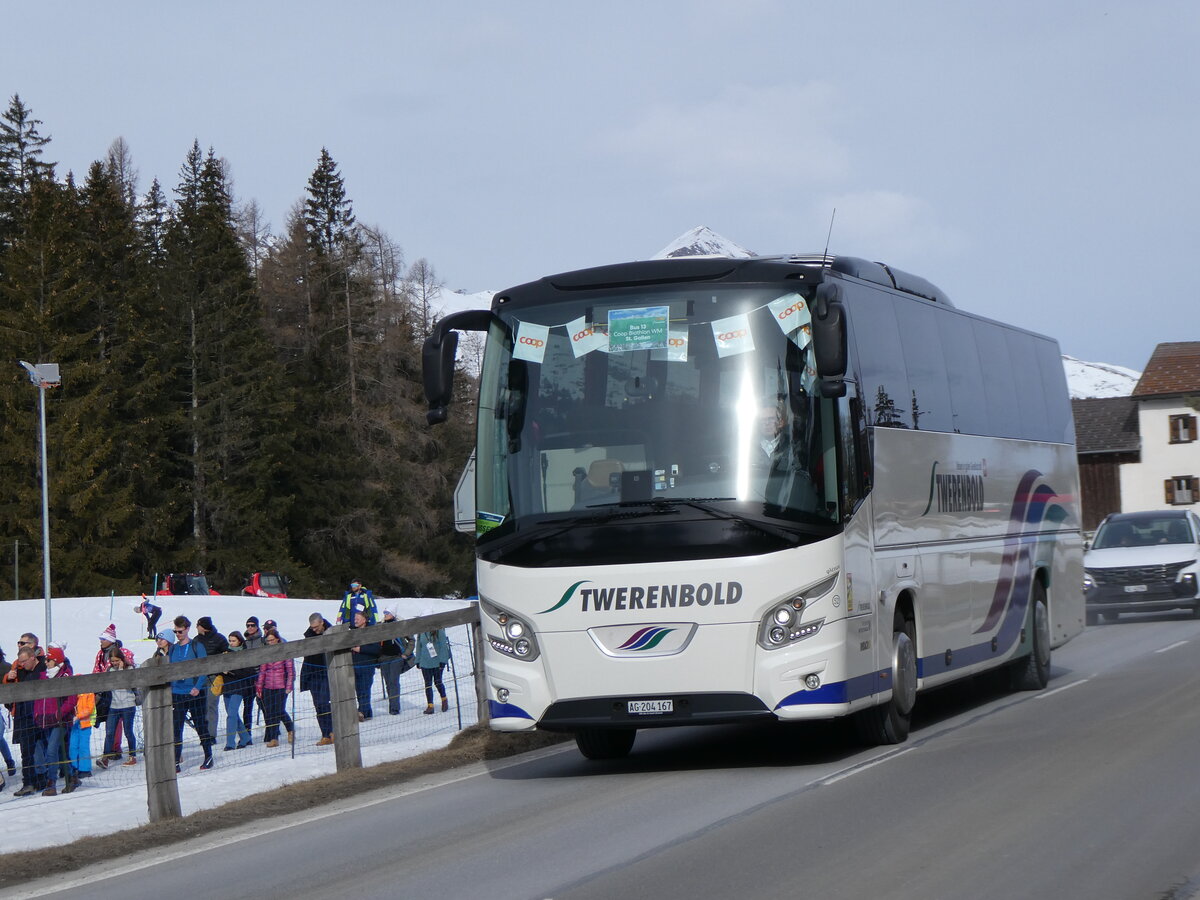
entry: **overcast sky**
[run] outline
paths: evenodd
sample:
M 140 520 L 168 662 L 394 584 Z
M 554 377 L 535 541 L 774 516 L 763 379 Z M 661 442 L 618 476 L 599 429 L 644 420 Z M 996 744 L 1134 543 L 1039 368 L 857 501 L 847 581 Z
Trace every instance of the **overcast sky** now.
M 402 246 L 409 262 L 425 256 L 450 290 L 499 289 L 567 269 L 649 257 L 688 228 L 703 224 L 758 254 L 821 250 L 836 207 L 830 251 L 880 260 L 938 283 L 958 306 L 1053 335 L 1070 355 L 1142 369 L 1157 342 L 1200 339 L 1196 310 L 1200 136 L 1200 4 L 1187 0 L 960 3 L 738 0 L 568 2 L 210 2 L 198 4 L 112 0 L 106 3 L 69 2 L 49 14 L 40 4 L 4 2 L 0 92 L 20 95 L 52 139 L 47 157 L 81 176 L 118 136 L 128 141 L 143 191 L 156 176 L 169 193 L 194 138 L 230 163 L 238 201 L 255 200 L 278 233 L 325 146 L 339 165 L 360 221 L 381 227 Z

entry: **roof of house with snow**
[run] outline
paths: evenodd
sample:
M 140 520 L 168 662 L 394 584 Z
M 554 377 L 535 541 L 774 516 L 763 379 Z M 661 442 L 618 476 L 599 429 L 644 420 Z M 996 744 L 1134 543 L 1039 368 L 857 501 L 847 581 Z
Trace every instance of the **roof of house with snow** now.
M 1138 415 L 1136 402 L 1131 397 L 1116 397 L 1095 399 L 1075 399 L 1071 400 L 1075 421 L 1077 454 L 1137 452 L 1140 448 Z
M 1134 390 L 1132 395 L 1139 398 L 1161 395 L 1200 393 L 1200 341 L 1187 342 L 1171 342 L 1158 344 Z

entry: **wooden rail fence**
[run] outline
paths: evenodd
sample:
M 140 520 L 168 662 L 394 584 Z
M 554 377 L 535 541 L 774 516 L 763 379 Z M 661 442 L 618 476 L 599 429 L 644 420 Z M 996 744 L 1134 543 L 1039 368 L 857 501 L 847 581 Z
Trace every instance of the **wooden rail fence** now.
M 0 686 L 0 703 L 6 704 L 62 695 L 65 686 L 71 694 L 95 693 L 133 687 L 142 691 L 144 751 L 148 809 L 151 822 L 182 815 L 175 769 L 171 681 L 225 672 L 231 664 L 227 654 L 172 663 L 163 658 L 152 658 L 138 667 L 117 672 L 76 675 L 67 680 L 52 678 Z M 473 662 L 479 722 L 487 722 L 488 707 L 482 671 L 482 637 L 477 603 L 468 607 L 354 630 L 342 624 L 328 629 L 325 634 L 239 652 L 236 661 L 238 668 L 327 653 L 327 671 L 330 690 L 335 762 L 338 771 L 363 767 L 351 648 L 366 643 L 390 640 L 439 628 L 467 625 L 471 628 L 475 658 Z

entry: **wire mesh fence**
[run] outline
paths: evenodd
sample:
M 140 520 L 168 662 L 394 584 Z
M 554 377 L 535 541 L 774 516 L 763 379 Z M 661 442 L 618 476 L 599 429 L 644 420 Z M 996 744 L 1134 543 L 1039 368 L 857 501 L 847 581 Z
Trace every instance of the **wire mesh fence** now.
M 445 693 L 445 704 L 435 682 L 428 687 L 419 665 L 398 673 L 398 660 L 355 667 L 356 696 L 340 702 L 353 704 L 358 721 L 358 741 L 368 756 L 395 758 L 417 752 L 432 739 L 447 737 L 478 722 L 475 681 L 475 653 L 468 625 L 446 628 L 451 653 L 441 678 Z M 336 736 L 326 742 L 310 692 L 301 690 L 298 677 L 287 694 L 275 729 L 270 728 L 277 717 L 268 700 L 253 694 L 243 699 L 232 693 L 203 699 L 184 717 L 180 744 L 170 742 L 179 762 L 177 780 L 204 774 L 205 751 L 200 739 L 202 728 L 213 743 L 213 767 L 251 770 L 256 765 L 269 762 L 309 760 L 332 751 Z M 65 801 L 75 789 L 72 780 L 89 793 L 99 790 L 146 790 L 145 754 L 152 748 L 147 746 L 144 707 L 135 706 L 132 715 L 132 743 L 113 718 L 113 730 L 121 730 L 117 752 L 105 754 L 110 745 L 108 718 L 82 730 L 70 743 L 70 729 L 64 729 L 43 752 L 41 785 L 52 773 L 58 798 Z M 14 771 L 8 782 L 22 785 L 23 749 L 10 727 L 5 730 L 14 754 Z M 305 642 L 296 640 L 294 667 L 298 675 Z M 17 791 L 0 792 L 0 808 L 16 799 Z M 194 713 L 197 706 L 206 709 L 201 722 Z

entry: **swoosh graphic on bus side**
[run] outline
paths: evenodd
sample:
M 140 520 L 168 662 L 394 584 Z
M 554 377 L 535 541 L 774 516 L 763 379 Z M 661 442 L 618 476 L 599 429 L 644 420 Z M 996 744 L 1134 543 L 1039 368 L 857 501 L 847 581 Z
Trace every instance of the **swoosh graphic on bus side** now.
M 999 619 L 1011 594 L 1013 578 L 1022 541 L 1019 537 L 1005 541 L 1005 549 L 1001 565 L 1001 570 L 989 609 L 984 621 L 974 633 L 979 633 L 991 630 Z M 1022 535 L 1026 529 L 1025 519 L 1029 511 L 1031 498 L 1030 489 L 1037 478 L 1041 477 L 1042 473 L 1035 469 L 1030 469 L 1023 475 L 1015 492 L 1010 513 L 1010 530 L 1020 529 Z
M 931 469 L 930 480 L 929 498 L 926 507 L 921 515 L 927 515 L 932 506 L 935 490 L 935 474 L 938 463 L 935 459 Z

